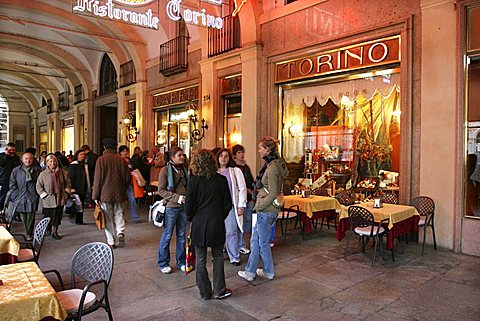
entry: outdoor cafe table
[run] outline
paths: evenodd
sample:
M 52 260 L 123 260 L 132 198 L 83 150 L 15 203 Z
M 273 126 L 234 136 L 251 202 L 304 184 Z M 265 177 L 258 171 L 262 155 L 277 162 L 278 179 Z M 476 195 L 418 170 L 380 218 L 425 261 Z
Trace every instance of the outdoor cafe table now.
M 388 218 L 389 220 L 388 226 L 389 231 L 387 235 L 387 246 L 388 250 L 392 250 L 394 246 L 394 242 L 395 238 L 413 231 L 418 232 L 418 224 L 420 217 L 414 206 L 392 204 L 384 203 L 382 208 L 373 208 L 373 202 L 368 202 L 366 203 L 355 204 L 356 206 L 360 206 L 368 209 L 373 215 L 375 222 L 380 222 L 384 219 Z M 342 206 L 339 215 L 339 221 L 337 229 L 337 240 L 341 240 L 349 230 L 348 207 Z
M 39 268 L 36 263 L 32 262 L 0 266 L 0 279 L 3 283 L 0 287 L 0 319 L 12 321 L 43 320 L 63 320 L 67 317 L 67 312 L 60 302 L 56 292 L 50 284 Z
M 7 264 L 15 263 L 17 258 L 20 247 L 20 245 L 10 233 L 2 226 L 0 226 L 0 265 Z
M 313 195 L 304 199 L 301 195 L 285 195 L 285 201 L 284 208 L 287 209 L 294 205 L 298 205 L 300 213 L 305 215 L 300 215 L 300 217 L 304 226 L 302 230 L 304 239 L 305 235 L 310 233 L 312 228 L 311 222 L 320 218 L 325 217 L 336 217 L 336 210 L 340 209 L 341 207 L 340 203 L 335 198 L 322 196 Z

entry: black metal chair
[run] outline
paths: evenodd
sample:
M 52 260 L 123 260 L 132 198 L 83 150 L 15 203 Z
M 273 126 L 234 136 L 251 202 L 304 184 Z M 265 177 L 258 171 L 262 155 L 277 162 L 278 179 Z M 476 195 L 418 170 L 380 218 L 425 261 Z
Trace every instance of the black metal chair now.
M 397 195 L 394 193 L 386 193 L 382 195 L 382 201 L 385 203 L 394 204 L 398 204 L 399 202 Z
M 337 193 L 337 195 L 335 196 L 339 203 L 345 206 L 353 205 L 355 203 L 356 195 L 355 191 L 351 189 L 347 189 L 349 190 L 343 190 Z
M 32 242 L 26 242 L 26 238 L 25 235 L 19 234 L 11 234 L 15 236 L 19 236 L 23 237 L 25 242 L 20 242 L 21 247 L 17 257 L 19 262 L 26 262 L 33 261 L 39 264 L 39 259 L 43 243 L 45 233 L 51 219 L 50 217 L 46 217 L 41 220 L 36 226 L 34 230 L 34 234 Z
M 423 227 L 423 241 L 422 256 L 424 255 L 426 246 L 426 233 L 427 227 L 431 227 L 432 231 L 433 238 L 434 244 L 434 250 L 437 249 L 435 232 L 434 225 L 434 217 L 435 205 L 434 201 L 430 197 L 424 196 L 418 196 L 413 199 L 410 203 L 411 206 L 415 207 L 420 215 L 419 227 Z
M 380 244 L 380 253 L 383 259 L 385 259 L 383 252 L 383 235 L 387 233 L 387 229 L 382 226 L 384 224 L 388 224 L 389 219 L 384 219 L 376 226 L 373 215 L 369 210 L 363 207 L 351 205 L 348 209 L 349 220 L 350 228 L 346 243 L 344 256 L 346 260 L 349 245 L 352 234 L 355 233 L 361 237 L 362 245 L 362 252 L 365 253 L 365 237 L 369 238 L 373 238 L 374 244 L 374 248 L 372 262 L 372 267 L 375 267 L 375 261 L 378 244 Z
M 6 201 L 5 207 L 4 208 L 1 212 L 0 219 L 0 226 L 6 227 L 5 228 L 9 231 L 11 230 L 11 226 L 12 226 L 16 211 L 17 207 L 18 207 L 19 203 L 18 201 L 14 202 L 10 201 Z M 6 197 L 9 197 L 8 193 Z
M 287 230 L 288 223 L 294 220 L 295 220 L 295 224 L 294 228 L 296 227 L 297 223 L 301 224 L 299 210 L 299 206 L 297 205 L 292 205 L 287 209 L 283 208 L 282 211 L 277 214 L 277 221 L 281 222 L 280 223 L 280 226 L 283 238 L 284 239 L 286 238 Z M 285 228 L 283 228 L 284 223 L 285 224 Z
M 99 242 L 94 242 L 83 245 L 74 255 L 72 259 L 71 274 L 71 289 L 65 290 L 64 282 L 60 274 L 57 270 L 51 270 L 43 272 L 45 274 L 54 272 L 58 279 L 62 289 L 57 295 L 68 314 L 67 320 L 81 320 L 82 316 L 103 307 L 107 313 L 110 321 L 113 320 L 108 297 L 108 288 L 112 276 L 114 261 L 113 251 L 107 244 Z M 89 283 L 82 289 L 75 288 L 77 277 Z M 97 288 L 100 287 L 100 293 L 96 294 L 90 291 L 92 287 Z

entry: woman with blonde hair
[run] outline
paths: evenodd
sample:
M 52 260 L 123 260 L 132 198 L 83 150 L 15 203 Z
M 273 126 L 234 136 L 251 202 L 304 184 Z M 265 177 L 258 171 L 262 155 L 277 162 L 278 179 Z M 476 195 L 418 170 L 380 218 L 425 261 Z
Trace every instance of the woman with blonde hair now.
M 225 242 L 225 227 L 224 222 L 232 208 L 232 203 L 227 180 L 225 177 L 217 173 L 217 166 L 216 161 L 212 153 L 204 148 L 194 154 L 191 164 L 191 172 L 192 176 L 188 182 L 186 194 L 185 212 L 187 216 L 187 220 L 191 222 L 191 232 L 192 242 L 195 247 L 196 259 L 196 282 L 200 292 L 201 298 L 207 300 L 213 296 L 213 298 L 221 299 L 231 295 L 231 290 L 226 288 L 224 272 L 223 253 L 223 245 Z M 211 247 L 213 259 L 213 292 L 206 266 L 207 247 Z
M 288 170 L 286 164 L 278 155 L 278 141 L 271 137 L 263 137 L 258 144 L 258 153 L 265 161 L 256 179 L 256 185 L 252 197 L 256 200 L 255 209 L 257 218 L 252 230 L 251 247 L 251 252 L 246 266 L 244 271 L 238 271 L 239 276 L 250 282 L 253 281 L 256 275 L 272 280 L 274 277 L 274 264 L 269 241 L 271 228 L 275 221 L 280 209 L 272 203 L 281 192 L 284 178 L 288 175 Z M 263 269 L 258 268 L 261 257 L 263 264 Z
M 58 240 L 62 238 L 58 233 L 58 227 L 61 223 L 63 207 L 68 199 L 68 195 L 71 187 L 69 176 L 64 173 L 63 169 L 59 166 L 59 162 L 54 154 L 49 154 L 46 159 L 47 168 L 39 174 L 37 181 L 36 188 L 41 200 L 43 209 L 43 215 L 46 217 L 51 217 L 52 233 L 52 238 Z

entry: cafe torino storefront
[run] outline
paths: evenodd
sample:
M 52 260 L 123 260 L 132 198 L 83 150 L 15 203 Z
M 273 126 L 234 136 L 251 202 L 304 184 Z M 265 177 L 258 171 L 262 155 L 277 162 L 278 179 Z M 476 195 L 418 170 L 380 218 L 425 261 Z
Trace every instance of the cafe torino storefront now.
M 373 39 L 325 50 L 319 49 L 317 53 L 275 62 L 275 81 L 278 91 L 278 125 L 282 146 L 282 155 L 292 168 L 304 169 L 300 176 L 316 181 L 326 173 L 335 180 L 337 189 L 379 183 L 374 180 L 382 169 L 393 175 L 383 188 L 398 194 L 404 199 L 410 188 L 400 182 L 407 172 L 406 154 L 410 153 L 402 143 L 404 136 L 404 111 L 407 107 L 402 104 L 402 84 L 401 35 L 394 35 Z

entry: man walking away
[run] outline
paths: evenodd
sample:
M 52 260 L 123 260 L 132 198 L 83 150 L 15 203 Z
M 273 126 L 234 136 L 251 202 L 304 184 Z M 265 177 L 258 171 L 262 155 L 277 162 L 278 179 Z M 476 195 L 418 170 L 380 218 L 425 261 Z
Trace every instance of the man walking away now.
M 85 164 L 87 164 L 88 173 L 87 174 L 87 185 L 91 187 L 87 191 L 86 198 L 86 202 L 89 206 L 90 205 L 92 200 L 92 192 L 91 188 L 93 187 L 94 176 L 96 164 L 97 160 L 99 156 L 91 150 L 90 146 L 88 145 L 84 145 L 80 148 L 86 152 L 86 157 Z
M 3 210 L 6 195 L 9 189 L 9 180 L 13 169 L 21 164 L 20 157 L 16 153 L 16 146 L 13 142 L 9 142 L 6 147 L 4 153 L 0 153 L 0 210 Z
M 124 237 L 125 223 L 123 215 L 123 204 L 127 199 L 127 187 L 131 182 L 131 176 L 127 164 L 117 152 L 116 149 L 117 145 L 115 140 L 111 138 L 104 138 L 103 143 L 105 150 L 104 154 L 96 161 L 92 199 L 99 204 L 105 213 L 105 232 L 108 245 L 113 248 L 117 247 L 124 247 L 125 243 Z

